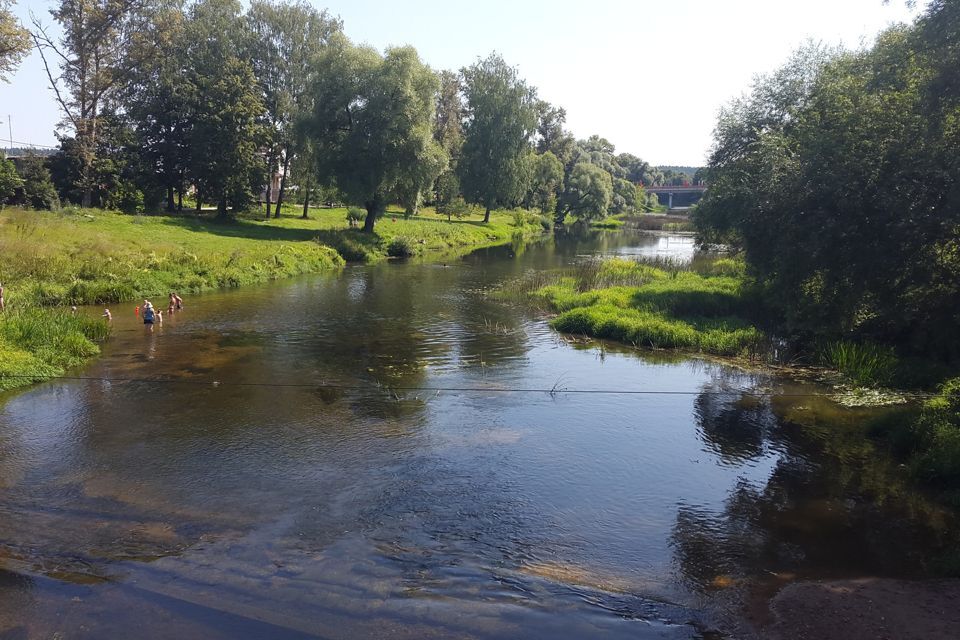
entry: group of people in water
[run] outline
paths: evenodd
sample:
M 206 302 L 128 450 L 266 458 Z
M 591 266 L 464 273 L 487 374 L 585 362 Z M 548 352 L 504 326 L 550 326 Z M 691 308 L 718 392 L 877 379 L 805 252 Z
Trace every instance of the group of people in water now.
M 162 324 L 164 311 L 157 309 L 149 299 L 144 299 L 143 304 L 136 306 L 134 312 L 137 317 L 142 318 L 143 324 L 152 331 L 154 324 Z M 171 315 L 183 309 L 183 300 L 179 295 L 174 292 L 170 292 L 168 306 L 166 313 Z M 112 314 L 109 308 L 105 308 L 102 317 L 108 321 L 112 320 Z
M 163 324 L 163 311 L 156 309 L 148 299 L 144 299 L 142 306 L 138 305 L 135 309 L 135 315 L 142 318 L 144 325 L 149 326 L 151 331 L 154 324 Z M 171 315 L 183 309 L 183 300 L 179 295 L 174 292 L 170 292 L 168 306 L 166 313 Z M 4 289 L 2 282 L 0 282 L 0 311 L 5 310 Z M 109 308 L 105 308 L 102 317 L 108 321 L 112 321 L 112 314 Z M 77 313 L 77 307 L 72 305 L 71 309 L 73 313 Z
M 139 307 L 134 311 L 142 317 L 144 325 L 149 326 L 152 330 L 152 326 L 156 323 L 163 324 L 163 311 L 155 308 L 149 300 L 145 299 L 142 308 Z M 174 292 L 170 292 L 167 314 L 171 315 L 183 309 L 183 301 L 181 297 Z

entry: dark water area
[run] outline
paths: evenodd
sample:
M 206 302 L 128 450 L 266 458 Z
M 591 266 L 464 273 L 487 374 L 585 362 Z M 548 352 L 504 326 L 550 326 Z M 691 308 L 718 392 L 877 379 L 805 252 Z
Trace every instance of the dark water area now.
M 531 269 L 558 268 L 595 255 L 694 257 L 692 240 L 681 236 L 601 233 L 484 250 L 446 263 L 393 263 L 188 299 L 185 309 L 148 333 L 133 315 L 133 305 L 115 306 L 115 335 L 80 380 L 57 380 L 0 400 L 0 637 L 277 638 L 319 637 L 476 638 L 698 638 L 715 625 L 729 589 L 771 576 L 926 575 L 936 557 L 954 544 L 953 517 L 907 487 L 898 468 L 862 439 L 860 426 L 872 411 L 839 407 L 815 387 L 674 354 L 643 352 L 564 339 L 550 329 L 542 313 L 496 301 L 486 291 Z

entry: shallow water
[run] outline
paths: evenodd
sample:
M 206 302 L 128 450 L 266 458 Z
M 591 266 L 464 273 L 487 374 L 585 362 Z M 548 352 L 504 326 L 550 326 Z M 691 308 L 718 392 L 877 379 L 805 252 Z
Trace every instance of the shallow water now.
M 189 299 L 184 311 L 147 333 L 127 305 L 114 308 L 115 333 L 102 358 L 72 379 L 40 385 L 0 404 L 0 633 L 16 637 L 313 637 L 576 638 L 580 637 L 695 638 L 712 626 L 724 591 L 761 576 L 921 575 L 937 552 L 952 545 L 952 518 L 904 486 L 896 467 L 863 443 L 858 426 L 870 412 L 842 408 L 817 395 L 826 390 L 749 373 L 696 359 L 562 340 L 537 312 L 494 301 L 484 291 L 529 269 L 556 268 L 596 254 L 693 259 L 693 246 L 686 237 L 603 233 L 486 250 L 447 263 L 394 263 Z

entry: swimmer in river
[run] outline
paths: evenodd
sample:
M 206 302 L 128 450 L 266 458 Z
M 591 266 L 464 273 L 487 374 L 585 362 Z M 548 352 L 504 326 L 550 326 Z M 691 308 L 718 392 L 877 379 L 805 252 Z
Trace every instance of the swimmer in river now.
M 108 308 L 104 308 L 104 313 L 103 311 L 102 317 L 106 319 L 109 323 L 112 319 L 112 315 L 109 309 Z

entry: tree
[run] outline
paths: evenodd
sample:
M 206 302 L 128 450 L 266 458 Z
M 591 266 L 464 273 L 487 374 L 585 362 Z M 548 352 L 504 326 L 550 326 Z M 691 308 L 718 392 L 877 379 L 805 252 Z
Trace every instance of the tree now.
M 575 141 L 574 136 L 564 129 L 566 118 L 566 111 L 561 107 L 556 107 L 545 101 L 538 99 L 537 106 L 538 123 L 537 128 L 537 151 L 540 155 L 550 151 L 564 166 L 569 164 L 574 156 Z
M 572 172 L 561 201 L 557 222 L 561 224 L 567 215 L 572 215 L 581 220 L 588 220 L 602 218 L 606 216 L 613 197 L 613 183 L 610 174 L 600 167 L 586 162 L 576 164 Z
M 187 20 L 183 13 L 181 0 L 167 0 L 162 3 L 155 3 L 148 19 L 144 21 L 132 46 L 137 50 L 135 57 L 141 62 L 132 69 L 120 100 L 130 122 L 135 129 L 145 171 L 144 182 L 140 187 L 145 191 L 160 190 L 165 196 L 166 211 L 181 209 L 190 159 L 192 124 L 189 114 L 190 85 L 183 76 L 187 65 L 182 45 L 186 37 Z
M 93 175 L 99 120 L 102 111 L 109 106 L 117 90 L 122 84 L 133 61 L 128 54 L 131 35 L 136 33 L 134 14 L 143 5 L 143 0 L 61 0 L 58 6 L 49 12 L 62 29 L 62 35 L 56 42 L 38 19 L 34 18 L 34 30 L 31 35 L 40 54 L 53 91 L 77 142 L 81 163 L 81 205 L 90 206 L 94 186 Z M 60 68 L 60 75 L 56 74 L 48 57 L 49 52 L 53 54 Z
M 245 18 L 251 33 L 249 54 L 258 83 L 264 108 L 264 122 L 262 141 L 269 173 L 281 168 L 281 179 L 275 215 L 279 217 L 292 156 L 301 144 L 295 125 L 309 107 L 308 94 L 312 65 L 333 34 L 341 30 L 343 24 L 339 20 L 329 17 L 326 11 L 319 11 L 302 0 L 276 4 L 267 0 L 253 0 Z M 267 186 L 266 213 L 269 218 L 271 203 L 271 181 L 268 174 Z
M 960 342 L 954 329 L 960 304 L 960 141 L 956 124 L 960 87 L 949 83 L 950 72 L 941 62 L 960 46 L 960 20 L 930 25 L 951 14 L 927 13 L 912 27 L 893 27 L 881 35 L 872 49 L 858 52 L 828 52 L 815 48 L 802 49 L 778 72 L 758 80 L 750 94 L 722 111 L 706 175 L 711 187 L 693 216 L 702 241 L 726 241 L 741 248 L 785 334 L 804 344 L 819 339 L 857 339 L 896 345 L 901 352 L 955 362 L 960 361 Z M 945 40 L 930 38 L 930 28 Z
M 202 200 L 217 202 L 218 217 L 227 217 L 229 205 L 235 210 L 246 206 L 251 200 L 252 192 L 263 184 L 264 173 L 258 142 L 262 137 L 259 124 L 263 109 L 252 67 L 241 55 L 247 50 L 248 33 L 240 14 L 240 4 L 235 0 L 202 0 L 192 7 L 186 35 L 186 66 L 184 81 L 188 83 L 188 116 L 192 124 L 189 174 L 197 189 L 198 208 Z
M 459 75 L 450 71 L 442 71 L 439 75 L 440 88 L 436 99 L 436 117 L 434 123 L 434 139 L 446 154 L 448 160 L 446 168 L 437 177 L 433 188 L 435 201 L 438 212 L 454 203 L 461 195 L 460 181 L 457 172 L 463 145 L 463 128 L 464 108 L 461 95 L 462 84 Z
M 433 138 L 432 126 L 438 82 L 435 73 L 421 61 L 413 47 L 389 48 L 383 57 L 371 48 L 354 46 L 338 35 L 321 57 L 314 86 L 314 111 L 308 126 L 315 141 L 320 174 L 333 181 L 350 202 L 362 204 L 367 212 L 363 228 L 365 232 L 373 232 L 377 220 L 385 212 L 389 197 L 401 186 L 417 180 L 424 172 L 422 165 L 442 156 L 443 152 Z
M 58 208 L 60 202 L 51 179 L 51 175 L 46 165 L 44 158 L 39 156 L 28 156 L 21 160 L 20 173 L 22 180 L 23 200 L 25 204 L 35 209 L 53 209 Z
M 0 152 L 0 206 L 14 197 L 16 190 L 22 187 L 23 182 L 17 171 L 13 162 L 6 159 L 5 155 Z
M 98 132 L 95 146 L 92 150 L 93 162 L 89 168 L 85 168 L 85 159 L 87 152 L 76 138 L 65 136 L 60 137 L 60 149 L 48 159 L 47 166 L 51 171 L 53 180 L 61 199 L 71 202 L 81 202 L 84 196 L 86 180 L 90 180 L 94 186 L 89 191 L 90 206 L 118 208 L 118 195 L 120 191 L 130 192 L 148 184 L 142 161 L 142 156 L 135 133 L 127 121 L 122 117 L 108 111 L 98 116 Z
M 464 147 L 459 167 L 462 187 L 467 200 L 482 205 L 485 209 L 484 222 L 489 222 L 490 210 L 499 205 L 512 204 L 521 198 L 526 189 L 524 160 L 530 149 L 530 141 L 537 125 L 536 94 L 499 55 L 493 54 L 462 70 L 467 109 Z
M 11 10 L 12 0 L 0 0 L 0 79 L 9 83 L 9 78 L 31 47 L 30 33 L 22 27 L 16 17 Z
M 641 199 L 642 191 L 637 185 L 623 178 L 612 178 L 612 183 L 613 195 L 610 205 L 610 211 L 614 214 L 633 212 L 642 208 L 644 203 Z
M 564 169 L 560 160 L 551 152 L 547 151 L 541 154 L 531 155 L 530 187 L 526 204 L 530 207 L 536 206 L 542 213 L 547 213 L 555 210 L 557 202 L 557 193 L 563 183 Z

